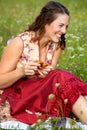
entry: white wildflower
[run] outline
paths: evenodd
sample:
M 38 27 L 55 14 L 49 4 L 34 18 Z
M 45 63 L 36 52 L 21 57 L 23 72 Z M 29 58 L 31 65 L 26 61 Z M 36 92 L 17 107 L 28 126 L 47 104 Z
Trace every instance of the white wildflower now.
M 79 51 L 83 51 L 84 49 L 84 48 L 79 46 L 78 49 Z
M 39 112 L 35 112 L 35 113 L 37 116 L 41 116 L 43 114 Z
M 68 99 L 64 99 L 64 104 L 67 104 L 68 103 Z
M 54 94 L 49 94 L 48 99 L 52 99 L 56 96 Z
M 67 50 L 74 51 L 74 48 L 72 47 L 67 47 Z

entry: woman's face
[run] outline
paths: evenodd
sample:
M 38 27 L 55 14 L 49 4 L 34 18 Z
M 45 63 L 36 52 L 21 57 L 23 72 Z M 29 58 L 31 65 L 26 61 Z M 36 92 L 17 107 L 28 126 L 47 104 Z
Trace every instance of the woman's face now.
M 45 27 L 45 35 L 47 39 L 55 42 L 58 42 L 61 36 L 61 35 L 66 33 L 66 30 L 68 26 L 69 20 L 69 16 L 66 14 L 58 14 L 58 17 L 50 24 L 46 24 Z

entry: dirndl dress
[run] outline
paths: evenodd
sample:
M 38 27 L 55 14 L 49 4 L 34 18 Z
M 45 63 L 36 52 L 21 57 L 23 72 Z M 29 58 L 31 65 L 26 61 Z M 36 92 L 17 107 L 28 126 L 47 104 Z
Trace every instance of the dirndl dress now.
M 13 118 L 18 120 L 24 123 L 31 124 L 29 125 L 36 123 L 39 119 L 43 119 L 45 120 L 49 117 L 56 117 L 54 116 L 63 117 L 69 117 L 70 113 L 72 109 L 72 106 L 77 100 L 80 95 L 87 95 L 87 84 L 85 83 L 79 78 L 75 75 L 70 72 L 65 71 L 65 70 L 56 69 L 51 71 L 50 71 L 46 77 L 42 78 L 38 77 L 28 78 L 22 78 L 15 83 L 10 87 L 5 89 L 1 96 L 1 98 L 0 102 L 3 103 L 6 101 L 9 102 L 10 106 L 10 114 Z M 38 50 L 38 46 L 36 41 L 36 43 L 29 42 L 28 44 L 29 39 L 31 41 L 30 35 L 31 37 L 31 35 L 26 32 L 20 35 L 19 35 L 23 40 L 25 45 L 24 46 L 24 51 L 20 60 L 21 61 L 25 62 L 30 60 L 31 61 L 33 59 L 28 59 L 29 56 L 35 55 L 36 57 L 33 57 L 37 59 L 38 55 L 36 55 L 34 54 L 38 52 L 38 51 L 34 52 L 34 48 L 37 47 Z M 48 53 L 47 58 L 49 57 L 48 63 L 50 64 L 54 48 L 55 48 L 53 43 L 52 45 L 49 45 L 48 49 Z M 35 45 L 34 46 L 34 47 L 31 46 Z M 25 55 L 26 53 L 27 55 L 27 56 Z M 27 53 L 28 51 L 28 55 Z

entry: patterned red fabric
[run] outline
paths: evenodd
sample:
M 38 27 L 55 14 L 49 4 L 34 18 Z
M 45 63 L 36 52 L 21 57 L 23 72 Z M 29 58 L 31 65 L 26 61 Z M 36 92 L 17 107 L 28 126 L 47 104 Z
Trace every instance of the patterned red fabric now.
M 2 95 L 2 102 L 4 102 L 6 98 L 9 102 L 11 107 L 10 111 L 12 116 L 20 121 L 25 122 L 23 123 L 31 124 L 35 123 L 38 119 L 43 118 L 45 119 L 49 117 L 49 116 L 53 117 L 54 116 L 63 116 L 68 117 L 71 111 L 72 106 L 76 101 L 80 95 L 80 94 L 85 95 L 87 94 L 87 84 L 82 81 L 77 77 L 73 74 L 69 72 L 62 70 L 53 70 L 44 78 L 35 78 L 25 79 L 21 79 L 12 86 L 11 87 L 6 89 Z M 50 94 L 54 95 L 52 99 L 48 99 L 49 95 Z M 65 101 L 69 101 L 67 103 L 63 102 Z

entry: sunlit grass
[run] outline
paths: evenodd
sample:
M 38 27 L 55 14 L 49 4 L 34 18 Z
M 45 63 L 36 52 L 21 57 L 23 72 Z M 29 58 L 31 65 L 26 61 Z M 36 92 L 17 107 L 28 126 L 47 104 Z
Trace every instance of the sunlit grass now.
M 66 42 L 66 48 L 61 57 L 57 67 L 63 69 L 65 69 L 71 71 L 77 75 L 82 79 L 87 82 L 87 43 L 87 19 L 86 21 L 87 15 L 87 10 L 86 8 L 87 4 L 87 0 L 84 0 L 84 2 L 81 0 L 56 0 L 67 6 L 67 7 L 70 11 L 71 16 L 70 20 L 70 24 L 68 30 L 67 29 Z M 2 54 L 3 50 L 6 45 L 7 40 L 12 37 L 15 36 L 20 33 L 27 28 L 28 24 L 29 24 L 33 21 L 34 17 L 38 14 L 41 8 L 48 0 L 36 0 L 38 1 L 32 0 L 13 0 L 15 1 L 10 0 L 6 1 L 7 0 L 0 0 L 0 57 Z

